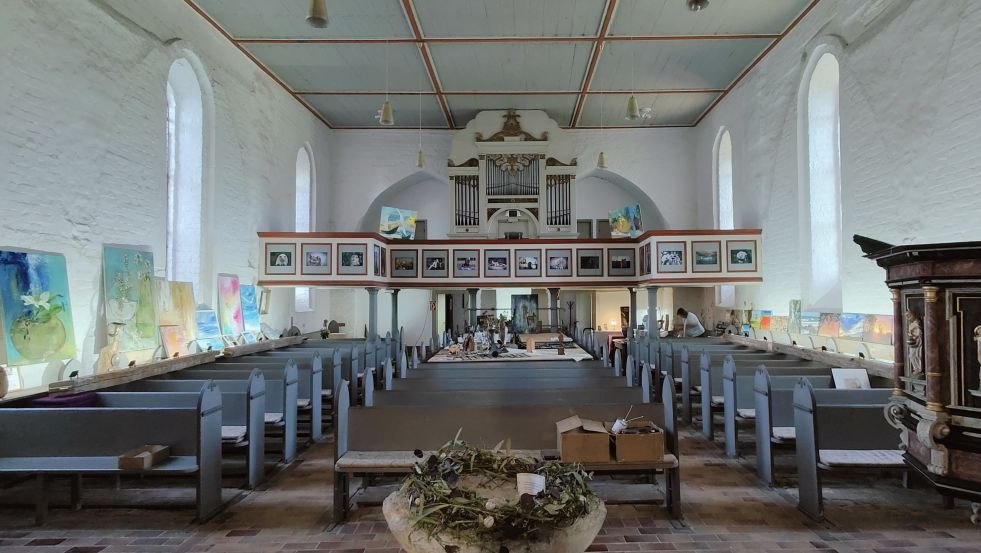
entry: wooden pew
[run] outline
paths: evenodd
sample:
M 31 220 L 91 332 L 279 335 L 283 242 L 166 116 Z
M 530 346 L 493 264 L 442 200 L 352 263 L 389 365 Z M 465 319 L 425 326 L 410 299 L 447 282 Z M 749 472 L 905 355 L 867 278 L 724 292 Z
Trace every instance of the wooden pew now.
M 346 520 L 349 501 L 349 474 L 408 474 L 417 459 L 412 450 L 432 451 L 438 449 L 463 426 L 462 439 L 489 447 L 505 438 L 509 438 L 513 449 L 532 451 L 542 459 L 555 454 L 556 435 L 554 423 L 572 413 L 597 420 L 612 420 L 625 414 L 629 408 L 628 404 L 606 405 L 444 406 L 398 406 L 371 408 L 351 407 L 346 382 L 342 382 L 338 398 L 338 407 L 334 493 L 335 524 Z M 664 470 L 666 477 L 666 505 L 673 516 L 681 518 L 680 467 L 673 386 L 666 384 L 662 390 L 662 404 L 633 405 L 632 416 L 645 415 L 665 430 L 666 454 L 663 461 L 651 463 L 587 463 L 583 465 L 586 470 L 602 472 L 628 472 Z
M 256 368 L 265 378 L 266 391 L 265 402 L 265 418 L 267 426 L 271 425 L 276 428 L 282 428 L 283 438 L 282 453 L 284 462 L 289 463 L 295 458 L 297 449 L 297 408 L 298 378 L 296 366 L 289 362 L 285 367 L 274 369 Z M 164 375 L 157 379 L 184 380 L 234 380 L 245 381 L 249 379 L 252 370 L 221 369 L 188 369 Z
M 98 395 L 103 402 L 102 406 L 137 407 L 143 405 L 152 406 L 156 402 L 166 402 L 168 398 L 187 395 L 213 382 L 218 386 L 222 401 L 222 432 L 223 444 L 233 448 L 246 447 L 247 488 L 253 489 L 259 485 L 264 478 L 266 383 L 261 371 L 255 370 L 246 381 L 236 380 L 203 381 L 197 380 L 164 380 L 150 379 L 131 382 Z M 229 443 L 231 436 L 243 436 L 244 440 Z
M 195 407 L 176 407 L 104 408 L 98 407 L 20 408 L 0 409 L 0 473 L 34 475 L 36 479 L 36 520 L 40 525 L 46 517 L 48 505 L 47 480 L 55 475 L 72 477 L 72 499 L 76 507 L 80 505 L 81 475 L 117 475 L 130 473 L 153 475 L 194 475 L 196 479 L 196 517 L 199 522 L 207 521 L 222 508 L 221 491 L 221 394 L 216 385 L 212 384 L 200 390 Z M 146 471 L 125 471 L 118 468 L 118 455 L 146 444 L 163 444 L 171 447 L 171 458 Z
M 419 390 L 378 392 L 374 398 L 374 404 L 379 407 L 406 405 L 480 406 L 493 405 L 580 405 L 593 403 L 604 404 L 612 403 L 631 404 L 644 403 L 640 388 L 616 388 L 596 390 L 580 389 L 538 390 L 467 390 L 445 391 L 423 391 Z
M 722 410 L 724 398 L 716 392 L 721 392 L 724 371 L 723 366 L 727 361 L 732 362 L 735 366 L 751 370 L 759 364 L 759 360 L 755 359 L 748 361 L 741 360 L 737 362 L 730 355 L 726 355 L 720 364 L 717 360 L 713 362 L 711 357 L 704 353 L 700 355 L 700 386 L 694 391 L 698 394 L 700 401 L 700 410 L 702 418 L 702 434 L 710 441 L 714 440 L 714 427 L 713 410 Z M 830 375 L 830 366 L 813 361 L 797 359 L 783 359 L 776 358 L 764 360 L 769 370 L 799 375 Z
M 622 378 L 598 377 L 538 378 L 534 377 L 520 378 L 482 378 L 478 379 L 464 378 L 451 378 L 427 380 L 418 380 L 408 379 L 395 382 L 393 390 L 492 390 L 498 389 L 529 390 L 541 390 L 589 388 L 627 388 Z
M 774 369 L 774 375 L 770 376 L 765 365 L 760 365 L 754 370 L 748 370 L 743 367 L 738 367 L 728 356 L 723 365 L 723 374 L 722 387 L 724 403 L 723 409 L 725 452 L 728 457 L 738 457 L 738 423 L 756 420 L 755 397 L 755 388 L 756 374 L 761 370 L 767 374 L 770 389 L 785 390 L 792 390 L 801 378 L 807 379 L 815 388 L 832 388 L 831 369 L 809 369 L 799 370 L 792 368 Z M 812 371 L 827 371 L 823 374 L 813 374 Z
M 858 390 L 816 390 L 806 380 L 802 380 L 794 389 L 794 414 L 799 491 L 798 509 L 815 520 L 823 520 L 822 470 L 891 469 L 906 469 L 894 430 L 882 415 L 892 391 L 888 389 Z

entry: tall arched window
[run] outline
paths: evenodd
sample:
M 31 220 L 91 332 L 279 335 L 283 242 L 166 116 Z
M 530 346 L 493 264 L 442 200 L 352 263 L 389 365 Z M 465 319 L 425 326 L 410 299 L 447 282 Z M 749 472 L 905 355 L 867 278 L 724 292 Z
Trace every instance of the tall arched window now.
M 295 168 L 295 232 L 309 232 L 313 230 L 313 212 L 312 207 L 313 203 L 314 173 L 312 160 L 306 147 L 302 147 L 298 151 Z M 295 312 L 311 311 L 313 307 L 311 289 L 307 287 L 296 287 L 295 292 Z
M 733 158 L 731 138 L 729 131 L 723 128 L 719 136 L 716 148 L 715 171 L 716 188 L 715 192 L 716 202 L 715 208 L 716 218 L 715 222 L 718 229 L 729 230 L 734 229 L 733 179 Z M 735 285 L 719 285 L 717 289 L 716 304 L 721 307 L 735 307 Z
M 841 179 L 839 137 L 839 66 L 836 56 L 826 51 L 817 60 L 809 77 L 806 92 L 806 177 L 808 209 L 810 257 L 806 303 L 811 307 L 838 309 L 842 307 L 841 273 L 842 265 Z

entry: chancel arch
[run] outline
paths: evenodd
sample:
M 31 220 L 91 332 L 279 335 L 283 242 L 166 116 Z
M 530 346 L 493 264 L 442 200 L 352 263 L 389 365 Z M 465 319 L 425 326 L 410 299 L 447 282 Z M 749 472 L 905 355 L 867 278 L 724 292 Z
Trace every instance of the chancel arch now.
M 357 227 L 360 232 L 378 232 L 381 208 L 387 206 L 417 211 L 417 218 L 428 221 L 428 238 L 433 239 L 446 238 L 449 227 L 450 207 L 446 192 L 447 182 L 445 177 L 440 177 L 426 170 L 417 170 L 393 183 L 371 201 Z
M 669 228 L 668 224 L 654 200 L 634 182 L 618 173 L 607 169 L 594 168 L 581 173 L 576 180 L 576 195 L 577 215 L 578 219 L 594 219 L 603 220 L 608 218 L 610 206 L 640 205 L 642 218 L 643 230 L 661 230 Z

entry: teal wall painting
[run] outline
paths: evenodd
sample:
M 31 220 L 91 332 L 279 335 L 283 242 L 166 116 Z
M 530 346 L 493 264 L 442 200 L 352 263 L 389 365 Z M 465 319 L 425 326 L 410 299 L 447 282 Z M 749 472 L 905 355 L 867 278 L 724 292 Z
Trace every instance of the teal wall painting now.
M 123 246 L 112 246 L 106 245 L 103 249 L 103 270 L 105 293 L 107 331 L 111 341 L 114 335 L 119 351 L 134 351 L 154 349 L 159 345 L 159 334 L 157 326 L 153 288 L 153 256 L 151 252 Z
M 255 334 L 261 333 L 261 326 L 255 286 L 241 284 L 239 288 L 242 314 L 245 331 Z

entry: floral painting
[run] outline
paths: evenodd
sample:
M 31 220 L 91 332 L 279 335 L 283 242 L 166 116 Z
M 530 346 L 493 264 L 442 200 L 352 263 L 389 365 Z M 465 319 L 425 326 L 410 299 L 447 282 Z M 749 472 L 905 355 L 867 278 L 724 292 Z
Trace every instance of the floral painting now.
M 239 290 L 244 330 L 251 333 L 256 334 L 261 333 L 261 325 L 256 294 L 256 287 L 253 285 L 240 285 Z
M 195 315 L 196 305 L 193 293 L 193 285 L 188 282 L 176 282 L 168 281 L 163 278 L 154 278 L 154 291 L 155 305 L 159 326 L 180 326 L 186 340 L 194 340 L 196 336 L 196 324 Z
M 151 252 L 120 246 L 103 246 L 103 270 L 106 305 L 106 319 L 110 340 L 115 339 L 119 351 L 134 351 L 154 349 L 159 345 L 159 334 L 156 317 L 153 292 L 153 257 Z
M 0 251 L 0 311 L 2 318 L 3 348 L 0 348 L 0 362 L 14 366 L 68 359 L 74 357 L 76 350 L 69 295 L 65 256 L 59 254 Z
M 218 311 L 221 333 L 226 336 L 237 338 L 244 330 L 243 316 L 241 303 L 239 279 L 237 275 L 218 274 Z

